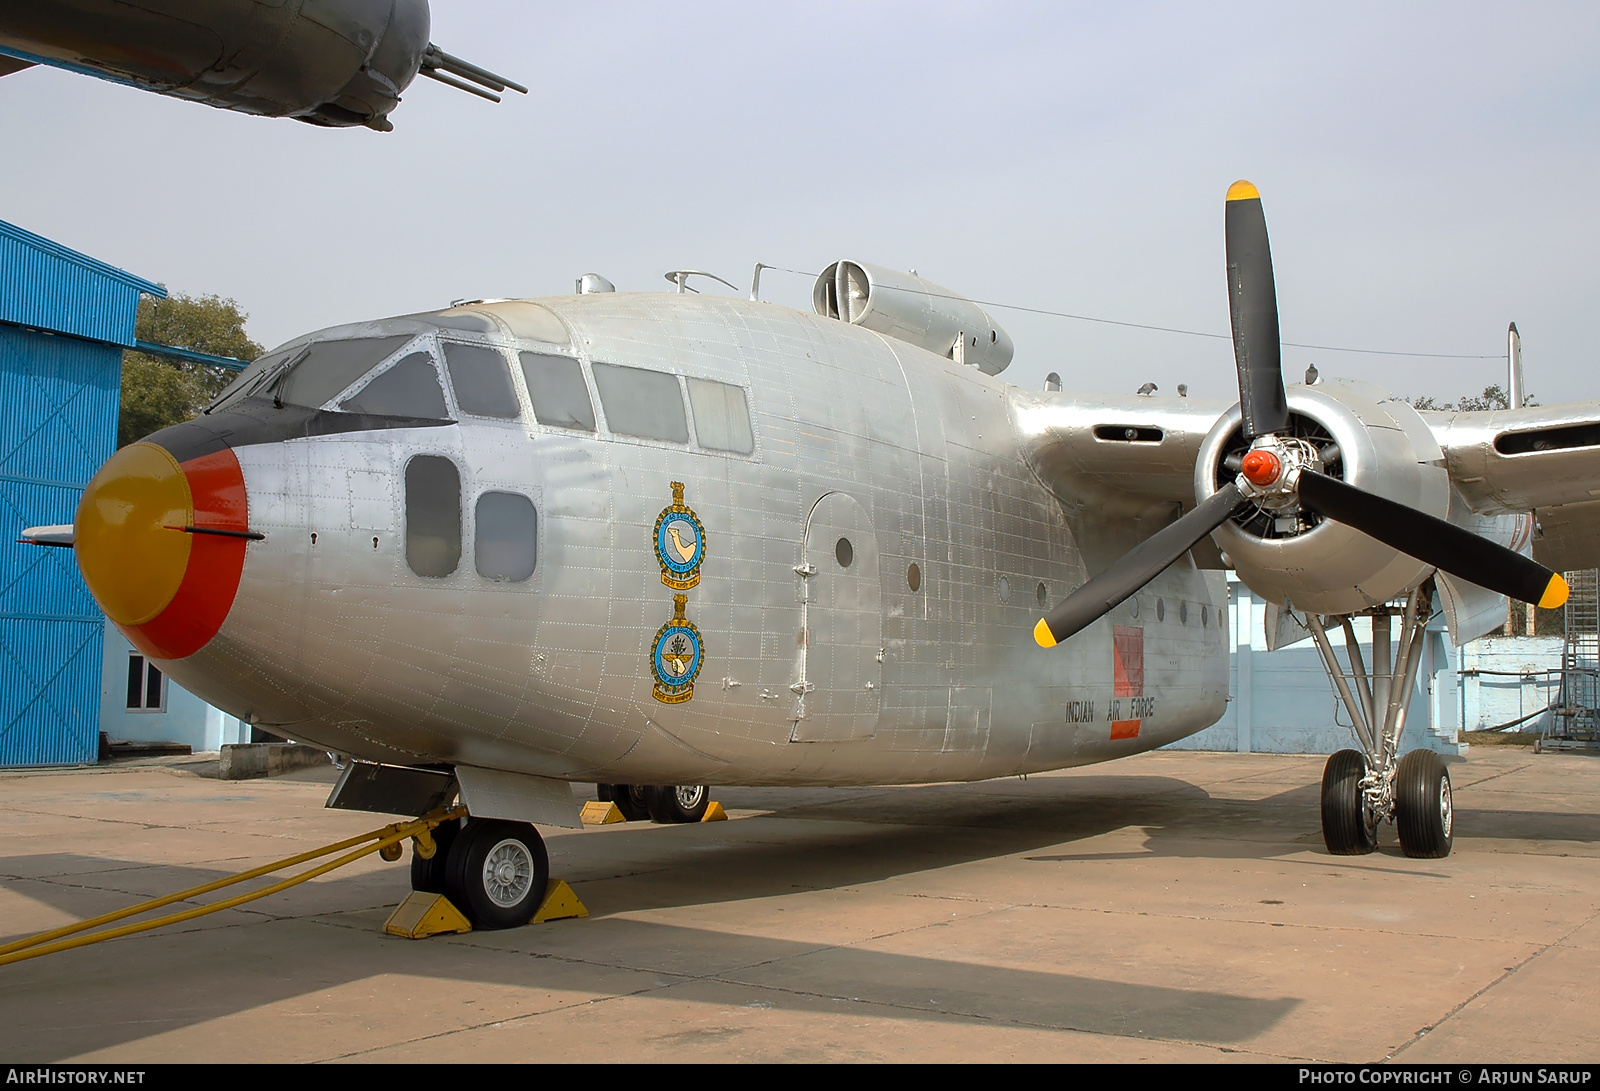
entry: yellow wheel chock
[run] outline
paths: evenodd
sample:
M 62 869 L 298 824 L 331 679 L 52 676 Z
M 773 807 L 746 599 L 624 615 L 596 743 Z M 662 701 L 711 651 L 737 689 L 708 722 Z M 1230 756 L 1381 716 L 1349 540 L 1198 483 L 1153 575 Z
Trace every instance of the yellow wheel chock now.
M 438 934 L 466 933 L 472 930 L 470 921 L 442 894 L 413 891 L 390 916 L 383 927 L 386 934 L 411 939 L 419 939 Z M 546 895 L 530 923 L 541 923 L 553 920 L 589 917 L 589 912 L 566 881 L 551 879 L 548 884 Z
M 426 860 L 438 850 L 430 832 L 443 822 L 466 816 L 466 809 L 460 806 L 436 810 L 418 819 L 397 823 L 237 874 L 15 941 L 0 946 L 0 966 L 178 923 L 261 899 L 329 872 L 375 852 L 390 861 L 400 858 L 402 842 L 412 838 L 414 853 Z M 137 923 L 96 931 L 107 925 L 340 852 L 338 857 L 256 890 Z M 589 915 L 564 881 L 552 881 L 535 921 Z M 457 909 L 440 896 L 439 901 L 461 921 L 460 932 L 471 929 Z M 442 908 L 430 906 L 417 912 L 415 928 L 423 926 L 425 913 Z M 429 895 L 413 894 L 407 904 L 417 898 L 430 899 Z M 436 926 L 435 931 L 453 930 Z

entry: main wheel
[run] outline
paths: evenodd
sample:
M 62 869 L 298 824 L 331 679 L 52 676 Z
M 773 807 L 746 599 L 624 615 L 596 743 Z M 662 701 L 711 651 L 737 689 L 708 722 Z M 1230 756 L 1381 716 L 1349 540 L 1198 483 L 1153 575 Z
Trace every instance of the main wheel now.
M 1402 849 L 1406 856 L 1417 858 L 1443 858 L 1451 853 L 1453 842 L 1453 804 L 1451 780 L 1443 759 L 1431 750 L 1415 750 L 1402 757 L 1397 771 L 1395 804 L 1396 822 Z
M 434 828 L 431 834 L 436 846 L 435 855 L 425 860 L 413 852 L 411 862 L 411 884 L 413 890 L 430 893 L 445 893 L 447 878 L 446 872 L 449 850 L 461 828 L 459 819 L 451 819 Z
M 1325 767 L 1321 795 L 1321 817 L 1323 837 L 1328 851 L 1336 855 L 1357 855 L 1371 853 L 1376 847 L 1376 817 L 1366 803 L 1360 784 L 1367 771 L 1366 757 L 1360 751 L 1345 749 L 1331 755 Z
M 691 823 L 700 821 L 709 806 L 709 790 L 706 785 L 692 786 L 652 786 L 646 789 L 645 797 L 651 819 L 660 823 Z
M 549 861 L 543 839 L 531 824 L 499 820 L 469 818 L 449 850 L 446 893 L 477 928 L 489 930 L 521 926 L 529 921 L 542 903 L 549 883 Z

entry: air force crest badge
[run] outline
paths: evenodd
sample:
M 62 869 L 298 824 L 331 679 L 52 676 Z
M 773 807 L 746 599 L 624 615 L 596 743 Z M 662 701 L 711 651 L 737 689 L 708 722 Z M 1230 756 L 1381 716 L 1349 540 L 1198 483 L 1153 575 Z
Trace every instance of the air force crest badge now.
M 703 525 L 695 512 L 684 504 L 684 482 L 670 482 L 674 499 L 670 506 L 662 510 L 655 524 L 654 549 L 661 568 L 661 582 L 673 590 L 687 590 L 696 587 L 700 578 L 700 568 L 705 555 L 705 539 Z
M 686 619 L 687 595 L 678 594 L 674 596 L 674 617 L 658 630 L 651 648 L 651 668 L 656 681 L 653 690 L 654 699 L 666 704 L 681 704 L 693 698 L 693 683 L 703 664 L 703 642 L 698 628 Z

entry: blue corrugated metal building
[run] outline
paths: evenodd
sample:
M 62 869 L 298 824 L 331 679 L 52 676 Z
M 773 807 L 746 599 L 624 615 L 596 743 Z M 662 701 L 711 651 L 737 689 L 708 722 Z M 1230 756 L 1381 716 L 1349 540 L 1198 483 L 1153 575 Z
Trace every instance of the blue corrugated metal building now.
M 135 317 L 141 293 L 165 297 L 161 287 L 0 220 L 0 673 L 0 766 L 72 764 L 97 760 L 104 618 L 86 588 L 70 550 L 16 544 L 16 533 L 28 526 L 71 523 L 84 486 L 115 448 L 123 349 L 134 346 Z

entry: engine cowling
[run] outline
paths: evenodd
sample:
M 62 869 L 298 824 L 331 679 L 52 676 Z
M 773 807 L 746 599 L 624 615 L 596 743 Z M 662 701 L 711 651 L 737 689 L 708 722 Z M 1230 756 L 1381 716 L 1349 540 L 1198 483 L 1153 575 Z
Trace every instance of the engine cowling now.
M 1008 334 L 978 305 L 916 275 L 858 262 L 840 261 L 828 266 L 820 275 L 812 291 L 816 314 L 861 326 L 993 374 L 1003 371 L 1013 358 L 1014 346 Z
M 1303 509 L 1281 514 L 1255 506 L 1213 530 L 1214 539 L 1252 593 L 1273 604 L 1288 600 L 1298 609 L 1326 615 L 1351 613 L 1389 601 L 1419 584 L 1432 568 L 1377 541 L 1355 529 Z M 1450 483 L 1442 452 L 1425 422 L 1409 404 L 1370 384 L 1329 378 L 1313 386 L 1286 387 L 1292 435 L 1316 448 L 1326 473 L 1367 491 L 1442 519 L 1449 515 Z M 1217 422 L 1200 446 L 1195 479 L 1197 502 L 1202 502 L 1234 479 L 1249 445 L 1243 440 L 1240 408 L 1236 405 Z

